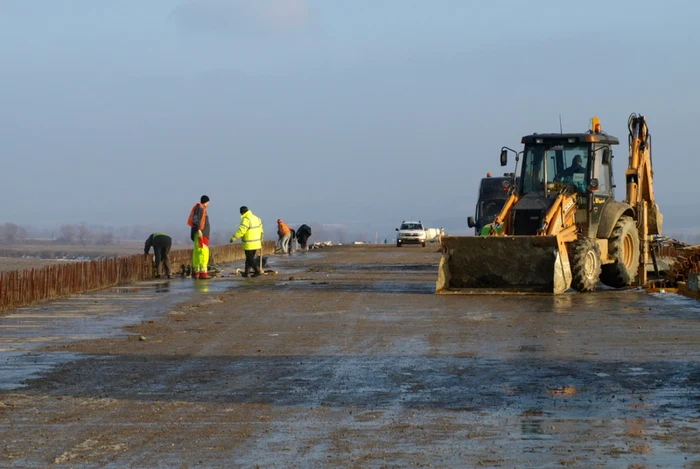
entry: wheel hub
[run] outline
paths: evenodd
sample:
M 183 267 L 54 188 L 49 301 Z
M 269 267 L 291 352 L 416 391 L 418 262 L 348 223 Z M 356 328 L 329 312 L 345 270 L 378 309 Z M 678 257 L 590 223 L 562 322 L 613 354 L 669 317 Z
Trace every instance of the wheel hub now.
M 623 261 L 626 267 L 629 268 L 633 265 L 634 259 L 634 243 L 631 235 L 627 234 L 624 238 L 623 243 Z
M 584 261 L 584 272 L 587 278 L 591 278 L 594 276 L 596 268 L 596 257 L 594 252 L 588 251 L 585 256 Z

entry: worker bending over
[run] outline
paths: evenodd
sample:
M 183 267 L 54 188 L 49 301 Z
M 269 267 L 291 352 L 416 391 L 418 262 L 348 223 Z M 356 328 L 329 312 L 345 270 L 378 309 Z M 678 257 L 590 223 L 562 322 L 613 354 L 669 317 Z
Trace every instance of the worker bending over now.
M 289 245 L 292 234 L 289 226 L 280 219 L 277 220 L 278 228 L 277 232 L 278 234 L 278 247 L 280 251 L 286 254 L 289 253 Z
M 169 280 L 171 277 L 171 265 L 169 257 L 169 253 L 172 246 L 172 238 L 164 233 L 156 232 L 149 236 L 145 243 L 144 252 L 144 256 L 146 258 L 152 246 L 154 253 L 154 257 L 153 274 L 155 278 L 160 278 L 160 263 L 163 262 L 165 275 Z
M 306 224 L 302 224 L 296 231 L 296 237 L 299 244 L 300 249 L 307 250 L 308 248 L 307 244 L 312 232 L 310 227 Z

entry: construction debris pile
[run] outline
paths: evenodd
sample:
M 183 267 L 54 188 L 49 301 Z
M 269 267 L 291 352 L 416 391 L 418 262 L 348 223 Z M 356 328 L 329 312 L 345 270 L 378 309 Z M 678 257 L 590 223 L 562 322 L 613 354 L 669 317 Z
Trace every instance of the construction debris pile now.
M 663 278 L 665 287 L 676 288 L 680 282 L 688 282 L 691 273 L 700 273 L 700 245 L 689 245 L 681 241 L 665 236 L 654 236 L 649 244 L 655 259 L 667 266 L 663 271 Z
M 657 249 L 657 253 L 661 253 L 665 250 L 673 250 L 682 249 L 695 246 L 690 246 L 686 243 L 668 236 L 658 235 L 651 236 L 650 247 Z
M 687 282 L 691 273 L 696 273 L 700 272 L 700 246 L 687 246 L 689 247 L 676 248 L 673 256 L 674 262 L 670 265 L 665 277 L 670 286 L 677 286 L 679 282 Z

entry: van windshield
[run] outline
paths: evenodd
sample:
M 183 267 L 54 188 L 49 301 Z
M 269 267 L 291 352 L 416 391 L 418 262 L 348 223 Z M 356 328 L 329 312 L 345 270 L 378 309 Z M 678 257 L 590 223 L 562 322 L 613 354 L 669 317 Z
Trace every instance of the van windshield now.
M 482 181 L 481 190 L 482 195 L 482 199 L 490 200 L 495 199 L 506 199 L 508 195 L 508 191 L 504 189 L 503 184 L 504 179 L 500 178 L 494 178 L 492 179 L 486 179 Z

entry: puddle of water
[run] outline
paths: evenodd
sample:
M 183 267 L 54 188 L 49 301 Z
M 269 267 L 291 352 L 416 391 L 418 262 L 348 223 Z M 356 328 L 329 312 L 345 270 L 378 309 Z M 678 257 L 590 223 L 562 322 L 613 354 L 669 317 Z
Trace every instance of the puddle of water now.
M 433 295 L 435 291 L 434 283 L 416 282 L 407 282 L 387 281 L 372 283 L 344 283 L 320 280 L 314 281 L 307 279 L 303 279 L 290 281 L 287 277 L 282 277 L 280 283 L 287 288 L 292 288 L 296 290 L 312 290 L 316 291 L 329 290 L 345 291 L 346 292 L 355 291 L 367 293 L 384 293 L 407 294 L 426 294 Z
M 29 379 L 36 378 L 52 369 L 56 366 L 81 359 L 80 355 L 66 352 L 38 353 L 30 353 L 15 351 L 5 351 L 0 354 L 0 391 L 7 391 L 23 387 L 23 382 Z
M 436 275 L 438 271 L 438 264 L 369 264 L 355 265 L 339 264 L 331 267 L 333 269 L 339 271 L 366 271 L 389 272 L 389 271 L 402 272 L 435 273 Z
M 325 257 L 325 254 L 318 252 L 294 252 L 289 255 L 276 254 L 276 255 L 269 256 L 270 261 L 275 263 L 276 265 L 283 264 L 286 262 L 301 259 L 319 259 Z
M 70 353 L 39 353 L 35 351 L 45 346 L 75 341 L 124 336 L 129 335 L 123 328 L 158 316 L 168 311 L 176 304 L 197 295 L 225 292 L 241 284 L 241 279 L 224 277 L 207 281 L 180 278 L 141 282 L 18 309 L 0 317 L 0 389 L 11 389 L 20 386 L 22 381 L 47 371 L 54 366 L 77 359 L 77 355 Z M 225 271 L 234 270 L 237 265 L 224 266 Z

